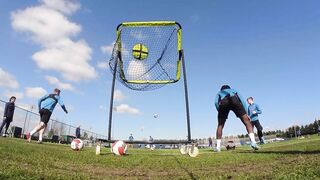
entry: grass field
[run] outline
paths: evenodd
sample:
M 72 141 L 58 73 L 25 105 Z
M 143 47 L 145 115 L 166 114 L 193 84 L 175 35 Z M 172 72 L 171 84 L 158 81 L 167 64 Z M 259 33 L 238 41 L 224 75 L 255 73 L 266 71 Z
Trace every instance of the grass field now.
M 153 151 L 142 149 L 129 149 L 129 155 L 120 157 L 110 153 L 109 148 L 102 148 L 102 155 L 95 155 L 95 149 L 88 147 L 79 152 L 73 151 L 67 146 L 48 143 L 43 144 L 27 143 L 23 140 L 8 138 L 0 138 L 0 179 L 320 179 L 320 137 L 316 136 L 310 138 L 273 143 L 263 145 L 259 151 L 254 152 L 248 147 L 243 147 L 233 151 L 223 151 L 219 153 L 215 153 L 211 150 L 201 150 L 199 156 L 195 158 L 188 157 L 180 154 L 178 150 L 157 150 Z

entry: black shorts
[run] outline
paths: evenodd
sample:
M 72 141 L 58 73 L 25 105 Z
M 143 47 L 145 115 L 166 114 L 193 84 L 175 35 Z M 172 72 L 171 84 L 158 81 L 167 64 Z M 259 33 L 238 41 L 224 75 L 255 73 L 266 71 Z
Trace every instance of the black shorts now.
M 246 111 L 241 102 L 238 96 L 236 94 L 235 96 L 227 97 L 223 98 L 219 103 L 218 115 L 218 119 L 224 119 L 224 120 L 228 118 L 228 115 L 230 111 L 233 111 L 236 115 L 236 116 L 240 118 L 241 117 L 246 114 Z
M 52 113 L 52 112 L 47 109 L 41 109 L 39 113 L 40 113 L 41 122 L 43 122 L 46 126 L 49 121 Z

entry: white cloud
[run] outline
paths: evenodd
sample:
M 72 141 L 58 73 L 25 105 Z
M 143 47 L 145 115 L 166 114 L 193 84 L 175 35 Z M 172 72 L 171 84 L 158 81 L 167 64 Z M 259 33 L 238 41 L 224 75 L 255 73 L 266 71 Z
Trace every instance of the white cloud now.
M 109 64 L 107 62 L 103 61 L 97 63 L 97 67 L 101 69 L 105 69 L 109 67 Z
M 71 36 L 77 35 L 81 30 L 81 26 L 75 23 L 69 21 L 66 16 L 59 12 L 53 9 L 43 6 L 38 6 L 34 7 L 30 7 L 23 10 L 19 10 L 11 13 L 12 25 L 13 29 L 17 31 L 26 33 L 31 35 L 32 40 L 42 45 L 42 46 L 46 46 L 62 38 L 67 38 Z
M 150 76 L 149 73 L 145 73 L 147 72 L 146 62 L 145 64 L 143 61 L 132 60 L 134 61 L 130 61 L 128 67 L 126 71 L 127 72 L 126 77 L 129 80 L 150 80 Z
M 119 90 L 115 90 L 114 95 L 114 100 L 117 101 L 121 101 L 125 99 L 127 97 L 122 93 L 123 92 Z
M 6 91 L 6 93 L 5 91 L 3 95 L 7 98 L 9 99 L 11 96 L 15 96 L 17 99 L 22 99 L 24 96 L 25 95 L 21 92 L 11 91 Z
M 76 82 L 93 79 L 97 77 L 97 74 L 94 67 L 92 67 L 89 63 L 92 51 L 88 44 L 83 40 L 73 41 L 71 37 L 78 35 L 81 30 L 81 26 L 68 20 L 67 15 L 71 14 L 80 8 L 80 4 L 75 1 L 57 0 L 42 0 L 40 5 L 32 7 L 29 7 L 23 10 L 18 10 L 11 13 L 12 25 L 13 29 L 19 32 L 25 33 L 30 36 L 33 41 L 41 45 L 41 50 L 33 54 L 32 57 L 40 69 L 50 70 L 54 70 L 61 73 L 62 77 L 68 80 Z
M 43 97 L 46 93 L 47 95 L 47 91 L 41 87 L 26 87 L 25 89 L 25 93 L 26 97 L 31 98 L 37 99 Z
M 46 6 L 53 9 L 57 10 L 63 13 L 70 14 L 71 14 L 79 9 L 80 9 L 81 6 L 77 1 L 73 0 L 66 1 L 64 0 L 41 0 L 45 5 Z
M 111 55 L 114 47 L 115 42 L 110 43 L 109 45 L 101 46 L 101 50 L 103 53 Z
M 114 111 L 118 113 L 123 113 L 121 114 L 125 113 L 132 114 L 136 115 L 141 113 L 140 112 L 138 109 L 128 106 L 130 105 L 125 104 L 121 104 L 119 105 L 115 107 L 114 106 Z
M 58 88 L 60 89 L 72 91 L 75 91 L 75 89 L 72 85 L 68 83 L 64 83 L 59 80 L 58 78 L 51 76 L 47 76 L 45 77 L 49 84 L 54 85 Z
M 0 87 L 11 88 L 17 88 L 19 87 L 19 83 L 16 80 L 14 76 L 9 73 L 5 71 L 0 67 Z

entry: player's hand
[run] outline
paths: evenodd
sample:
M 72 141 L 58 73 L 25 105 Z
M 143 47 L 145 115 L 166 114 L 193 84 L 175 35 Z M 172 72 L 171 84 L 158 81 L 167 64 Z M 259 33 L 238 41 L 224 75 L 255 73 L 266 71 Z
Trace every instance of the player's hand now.
M 257 112 L 256 111 L 252 111 L 253 114 L 257 114 Z

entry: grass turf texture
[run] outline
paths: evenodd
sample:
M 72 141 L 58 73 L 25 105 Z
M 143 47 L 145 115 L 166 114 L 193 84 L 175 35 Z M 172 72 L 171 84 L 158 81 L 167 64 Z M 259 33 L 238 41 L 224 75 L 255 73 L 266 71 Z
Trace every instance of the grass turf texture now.
M 102 155 L 95 155 L 95 148 L 86 147 L 81 151 L 72 151 L 70 146 L 47 143 L 42 144 L 28 143 L 24 140 L 8 138 L 0 138 L 0 179 L 111 179 L 120 179 L 124 178 L 129 179 L 320 179 L 320 137 L 316 136 L 311 136 L 311 138 L 301 139 L 296 139 L 284 142 L 279 142 L 263 145 L 259 151 L 253 152 L 248 146 L 236 149 L 235 151 L 223 151 L 219 153 L 215 153 L 211 150 L 207 149 L 200 150 L 200 155 L 195 158 L 181 155 L 177 149 L 173 150 L 158 150 L 152 151 L 144 149 L 129 149 L 130 155 L 124 156 L 115 156 L 111 154 L 109 148 L 102 148 Z

